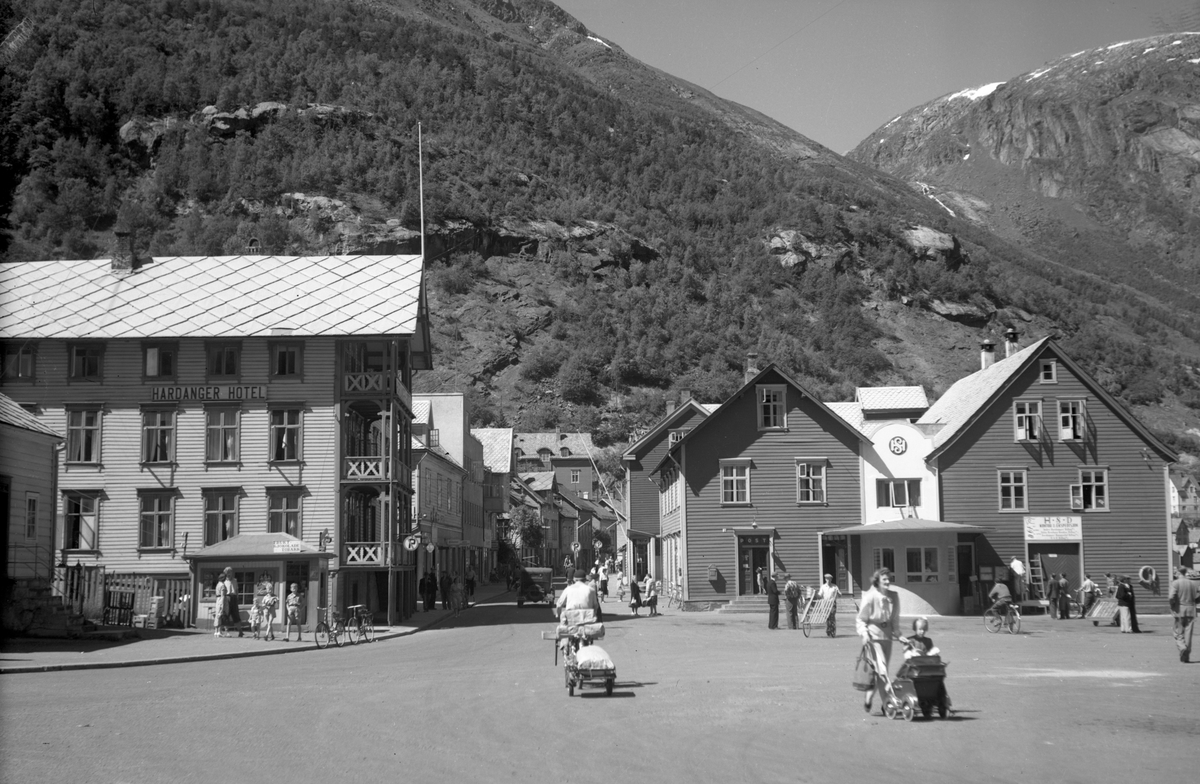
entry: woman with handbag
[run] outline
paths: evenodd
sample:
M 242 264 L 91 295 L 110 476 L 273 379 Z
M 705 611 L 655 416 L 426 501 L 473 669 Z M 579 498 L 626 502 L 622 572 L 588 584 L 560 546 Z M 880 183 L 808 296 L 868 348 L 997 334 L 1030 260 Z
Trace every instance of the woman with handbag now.
M 861 606 L 856 618 L 856 630 L 865 646 L 871 646 L 875 665 L 878 669 L 876 689 L 866 691 L 864 695 L 864 710 L 870 712 L 873 692 L 878 688 L 878 677 L 888 677 L 892 644 L 892 639 L 905 639 L 898 634 L 900 612 L 899 597 L 891 588 L 891 572 L 884 567 L 875 571 L 872 578 L 872 588 L 863 594 Z

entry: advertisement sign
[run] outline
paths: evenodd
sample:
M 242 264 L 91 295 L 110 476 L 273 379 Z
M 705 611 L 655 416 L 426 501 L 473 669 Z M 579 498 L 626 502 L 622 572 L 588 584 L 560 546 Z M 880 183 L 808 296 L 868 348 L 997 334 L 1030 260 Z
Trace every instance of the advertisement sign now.
M 1024 516 L 1025 537 L 1027 541 L 1049 541 L 1082 540 L 1082 516 Z

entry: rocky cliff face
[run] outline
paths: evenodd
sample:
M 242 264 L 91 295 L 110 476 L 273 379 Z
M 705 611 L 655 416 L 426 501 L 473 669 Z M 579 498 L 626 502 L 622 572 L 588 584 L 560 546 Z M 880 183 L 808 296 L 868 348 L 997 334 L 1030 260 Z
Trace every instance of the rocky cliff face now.
M 1180 33 L 1121 43 L 1069 55 L 1006 82 L 958 92 L 907 112 L 873 133 L 850 153 L 850 157 L 904 178 L 948 210 L 1015 239 L 1058 248 L 1083 234 L 1098 235 L 1118 244 L 1121 254 L 1140 259 L 1155 276 L 1167 276 L 1197 296 L 1195 273 L 1200 270 L 1200 106 L 1200 33 Z

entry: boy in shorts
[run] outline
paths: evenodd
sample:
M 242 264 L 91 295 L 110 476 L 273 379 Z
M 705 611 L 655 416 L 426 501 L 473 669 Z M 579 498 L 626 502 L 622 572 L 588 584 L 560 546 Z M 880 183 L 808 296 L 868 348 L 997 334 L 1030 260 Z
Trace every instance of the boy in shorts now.
M 283 640 L 290 641 L 290 628 L 294 624 L 297 630 L 297 642 L 301 641 L 300 609 L 302 602 L 302 598 L 300 593 L 298 584 L 292 583 L 290 586 L 290 592 L 286 598 L 285 615 L 284 621 L 285 625 L 284 632 L 285 636 Z

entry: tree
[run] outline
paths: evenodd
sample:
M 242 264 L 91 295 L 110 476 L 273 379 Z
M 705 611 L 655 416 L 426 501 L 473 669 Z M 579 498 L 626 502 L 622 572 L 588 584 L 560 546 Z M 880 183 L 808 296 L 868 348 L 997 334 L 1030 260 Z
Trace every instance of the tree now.
M 615 551 L 612 544 L 612 536 L 610 532 L 606 530 L 595 530 L 592 532 L 593 546 L 598 555 L 615 555 Z
M 513 509 L 510 514 L 511 518 L 511 524 L 509 530 L 511 543 L 518 549 L 523 548 L 537 550 L 544 546 L 545 536 L 542 526 L 540 515 L 535 510 L 522 506 Z

